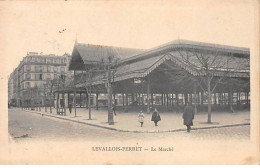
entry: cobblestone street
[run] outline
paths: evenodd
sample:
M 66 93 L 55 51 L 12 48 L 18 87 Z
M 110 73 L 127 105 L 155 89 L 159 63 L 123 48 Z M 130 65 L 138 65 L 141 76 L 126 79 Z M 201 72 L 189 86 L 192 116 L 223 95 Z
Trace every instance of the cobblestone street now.
M 55 141 L 62 140 L 73 140 L 96 141 L 119 140 L 121 141 L 133 139 L 140 140 L 153 140 L 165 138 L 175 140 L 184 139 L 211 140 L 215 140 L 219 139 L 224 140 L 230 140 L 234 139 L 239 140 L 249 140 L 250 134 L 250 125 L 228 127 L 205 129 L 192 130 L 190 133 L 183 131 L 176 132 L 154 133 L 142 133 L 126 132 L 122 132 L 100 128 L 95 127 L 54 118 L 33 113 L 29 113 L 18 109 L 10 109 L 8 114 L 9 120 L 8 129 L 11 136 L 15 141 L 19 142 L 31 140 L 51 140 Z M 20 137 L 24 135 L 26 137 Z

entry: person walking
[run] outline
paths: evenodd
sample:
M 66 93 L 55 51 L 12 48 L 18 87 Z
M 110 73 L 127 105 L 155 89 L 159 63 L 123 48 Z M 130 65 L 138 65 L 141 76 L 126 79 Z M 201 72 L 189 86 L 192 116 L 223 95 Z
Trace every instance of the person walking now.
M 141 111 L 143 110 L 141 110 L 138 115 L 138 122 L 142 123 L 141 124 L 141 128 L 143 126 L 144 120 L 144 113 Z
M 191 128 L 192 125 L 193 127 L 194 112 L 194 110 L 191 104 L 192 103 L 188 103 L 186 107 L 184 108 L 184 112 L 182 117 L 184 121 L 183 120 L 183 124 L 187 126 L 187 132 L 190 132 Z
M 151 121 L 154 121 L 156 127 L 157 126 L 158 126 L 157 122 L 158 124 L 158 121 L 162 120 L 161 119 L 160 115 L 157 109 L 155 107 L 153 114 L 152 113 L 152 117 Z

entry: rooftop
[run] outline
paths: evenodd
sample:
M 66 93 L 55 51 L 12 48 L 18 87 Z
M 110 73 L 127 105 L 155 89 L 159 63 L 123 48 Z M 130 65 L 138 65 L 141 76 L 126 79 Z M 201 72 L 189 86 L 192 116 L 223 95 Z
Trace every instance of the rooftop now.
M 126 48 L 122 47 L 106 46 L 97 45 L 89 44 L 76 43 L 73 50 L 72 55 L 73 56 L 70 65 L 70 70 L 74 69 L 75 67 L 77 70 L 82 63 L 87 64 L 98 64 L 102 62 L 109 62 L 109 57 L 112 58 L 113 56 L 114 60 L 121 60 L 145 51 L 146 50 L 140 49 Z
M 249 48 L 241 47 L 239 47 L 224 45 L 209 43 L 199 42 L 187 40 L 178 39 L 164 44 L 150 49 L 143 52 L 134 56 L 121 60 L 117 63 L 120 64 L 125 63 L 133 61 L 137 59 L 144 58 L 148 56 L 150 57 L 151 55 L 156 54 L 154 55 L 162 54 L 162 51 L 167 51 L 172 50 L 175 48 L 188 48 L 192 49 L 209 50 L 219 50 L 223 52 L 230 53 L 245 55 L 248 55 L 249 57 L 250 52 Z

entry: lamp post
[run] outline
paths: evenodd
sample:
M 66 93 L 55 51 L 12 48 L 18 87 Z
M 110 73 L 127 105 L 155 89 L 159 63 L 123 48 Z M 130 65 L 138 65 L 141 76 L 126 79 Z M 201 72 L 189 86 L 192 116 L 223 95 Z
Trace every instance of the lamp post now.
M 114 125 L 113 113 L 112 108 L 112 86 L 111 77 L 112 79 L 111 74 L 111 63 L 110 61 L 107 67 L 107 70 L 105 74 L 106 74 L 102 80 L 105 81 L 105 86 L 107 90 L 108 108 L 108 121 L 109 125 Z

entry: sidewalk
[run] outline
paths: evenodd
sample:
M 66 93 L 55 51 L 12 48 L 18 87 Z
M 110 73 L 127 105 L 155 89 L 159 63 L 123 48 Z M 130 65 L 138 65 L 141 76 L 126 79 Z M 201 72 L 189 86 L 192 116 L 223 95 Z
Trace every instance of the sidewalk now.
M 66 111 L 67 116 L 57 115 L 56 113 L 56 109 L 52 109 L 52 114 L 49 113 L 49 107 L 46 113 L 43 107 L 40 112 L 38 111 L 26 111 L 41 114 L 45 116 L 53 117 L 74 122 L 80 123 L 113 130 L 127 132 L 144 132 L 148 133 L 161 132 L 170 132 L 185 131 L 187 126 L 183 125 L 182 113 L 165 113 L 161 112 L 160 114 L 162 120 L 158 122 L 158 127 L 154 126 L 154 124 L 151 120 L 151 114 L 145 114 L 144 126 L 140 127 L 137 116 L 138 112 L 125 113 L 123 112 L 118 112 L 114 119 L 115 124 L 110 126 L 107 122 L 107 110 L 98 110 L 92 109 L 92 120 L 88 120 L 88 110 L 84 108 L 77 108 L 77 117 L 75 117 L 74 109 L 72 110 L 72 114 L 70 114 L 68 108 Z M 242 112 L 234 112 L 236 113 L 224 112 L 219 113 L 213 112 L 212 115 L 212 124 L 207 124 L 207 113 L 201 113 L 195 114 L 194 125 L 191 129 L 206 129 L 222 127 L 228 127 L 240 125 L 250 125 L 250 111 L 244 111 Z

